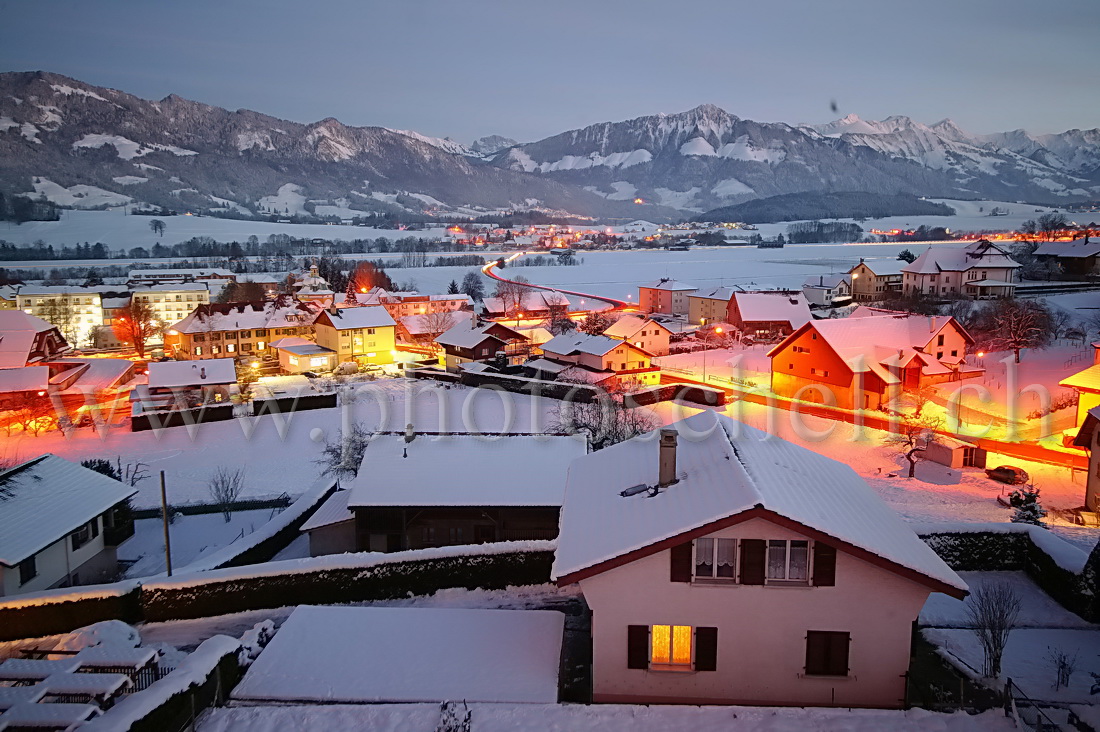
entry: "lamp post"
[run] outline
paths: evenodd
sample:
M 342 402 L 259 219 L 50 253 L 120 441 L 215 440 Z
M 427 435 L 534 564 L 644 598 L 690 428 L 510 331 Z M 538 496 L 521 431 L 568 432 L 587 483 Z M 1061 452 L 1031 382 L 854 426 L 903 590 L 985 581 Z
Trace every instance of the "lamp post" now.
M 704 336 L 704 346 L 703 369 L 703 381 L 705 385 L 707 379 L 706 370 L 707 352 L 706 345 L 709 339 L 709 336 Z M 720 335 L 723 331 L 721 327 L 716 327 L 713 332 L 714 335 Z

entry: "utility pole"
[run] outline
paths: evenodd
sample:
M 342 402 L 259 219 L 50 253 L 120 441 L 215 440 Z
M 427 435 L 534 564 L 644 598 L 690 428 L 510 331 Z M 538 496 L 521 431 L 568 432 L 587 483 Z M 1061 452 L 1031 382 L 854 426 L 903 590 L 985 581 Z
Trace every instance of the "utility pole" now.
M 165 554 L 167 575 L 172 576 L 172 570 L 170 540 L 168 506 L 166 498 L 165 471 L 160 471 L 160 485 L 162 505 L 162 517 L 165 546 Z

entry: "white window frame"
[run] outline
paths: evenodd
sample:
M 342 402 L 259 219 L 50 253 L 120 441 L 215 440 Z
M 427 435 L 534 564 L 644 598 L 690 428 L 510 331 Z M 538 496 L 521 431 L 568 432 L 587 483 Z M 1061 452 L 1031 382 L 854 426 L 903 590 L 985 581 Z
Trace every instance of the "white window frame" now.
M 648 654 L 649 670 L 654 671 L 660 671 L 681 672 L 694 671 L 696 657 L 695 638 L 696 626 L 658 623 L 649 625 L 649 650 Z M 674 627 L 685 627 L 689 628 L 689 661 L 685 663 L 677 663 L 672 660 L 675 656 Z M 654 660 L 653 646 L 656 627 L 669 627 L 669 660 L 665 662 L 658 662 Z
M 709 537 L 703 537 L 692 541 L 692 582 L 702 583 L 733 584 L 738 582 L 737 543 L 737 538 Z M 729 542 L 726 546 L 732 544 L 731 563 L 733 575 L 727 577 L 718 575 L 719 542 Z M 696 570 L 700 565 L 698 561 L 701 541 L 710 541 L 710 557 L 711 575 L 697 575 Z
M 766 544 L 765 563 L 765 584 L 801 586 L 809 586 L 811 576 L 811 542 L 807 539 L 769 539 Z M 792 556 L 791 548 L 793 543 L 805 544 L 805 578 L 791 578 Z M 784 552 L 783 577 L 772 577 L 772 556 L 773 544 L 782 543 Z

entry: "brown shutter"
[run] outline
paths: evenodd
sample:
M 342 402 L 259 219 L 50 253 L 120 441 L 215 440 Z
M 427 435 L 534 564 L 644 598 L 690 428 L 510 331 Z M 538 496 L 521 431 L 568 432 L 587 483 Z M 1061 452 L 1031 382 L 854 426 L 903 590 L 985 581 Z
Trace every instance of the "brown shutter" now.
M 692 547 L 692 542 L 689 541 L 672 547 L 670 551 L 670 582 L 691 582 L 693 564 Z
M 695 631 L 695 671 L 715 671 L 717 663 L 717 645 L 718 629 L 714 627 L 697 627 Z
M 849 672 L 849 656 L 850 634 L 845 632 L 834 632 L 829 634 L 829 650 L 828 655 L 829 675 L 847 676 Z
M 632 669 L 647 669 L 649 664 L 649 626 L 643 625 L 629 625 L 628 630 L 628 649 L 627 668 Z
M 808 631 L 806 637 L 806 650 L 805 673 L 809 675 L 825 675 L 827 671 L 827 633 L 815 631 Z
M 765 540 L 743 539 L 741 543 L 740 568 L 740 583 L 747 585 L 763 585 L 765 581 L 766 544 Z
M 814 544 L 813 559 L 814 564 L 812 581 L 814 586 L 835 586 L 836 558 L 836 548 L 815 540 Z

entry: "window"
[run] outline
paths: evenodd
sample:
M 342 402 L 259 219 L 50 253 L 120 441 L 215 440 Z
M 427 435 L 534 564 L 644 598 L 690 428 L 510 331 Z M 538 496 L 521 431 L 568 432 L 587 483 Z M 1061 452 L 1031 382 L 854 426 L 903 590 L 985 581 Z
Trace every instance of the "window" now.
M 259 350 L 265 350 L 267 344 L 263 341 L 258 341 L 256 344 L 256 349 Z
M 817 373 L 815 367 L 811 367 L 810 371 L 811 375 L 815 375 Z
M 216 355 L 220 354 L 221 350 L 221 347 L 217 345 L 213 346 L 212 347 L 212 355 Z
M 942 333 L 937 338 L 937 346 L 942 346 L 944 345 L 945 337 Z
M 650 666 L 657 666 L 690 667 L 692 660 L 692 626 L 674 625 L 652 625 L 651 633 Z
M 242 352 L 250 352 L 252 349 L 252 344 L 247 342 L 241 344 L 241 348 Z
M 849 671 L 849 658 L 850 634 L 846 632 L 822 631 L 808 631 L 806 637 L 806 656 L 805 671 L 806 675 L 836 676 L 847 676 Z
M 956 357 L 957 357 L 958 353 L 958 351 L 956 350 L 952 350 L 951 352 L 951 356 Z
M 37 576 L 36 557 L 33 555 L 19 563 L 19 568 L 20 584 L 22 585 L 27 583 L 32 579 Z
M 77 550 L 86 544 L 91 538 L 91 529 L 90 522 L 80 527 L 71 534 L 71 542 L 73 551 Z
M 734 581 L 736 577 L 735 560 L 736 539 L 716 538 L 702 538 L 694 541 L 694 559 L 693 578 L 697 580 L 717 580 Z
M 200 334 L 194 334 L 193 339 L 196 342 L 205 342 L 206 338 L 205 334 L 204 334 L 198 333 Z
M 240 331 L 239 336 L 241 338 L 250 338 L 251 336 L 251 331 L 244 330 L 246 331 Z
M 255 336 L 258 338 L 265 337 L 267 336 L 267 332 L 266 329 L 257 329 L 255 332 Z
M 226 347 L 226 351 L 231 353 L 236 351 L 236 344 L 229 343 Z
M 91 520 L 89 525 L 91 530 L 91 537 L 93 538 L 98 537 L 99 533 L 99 519 L 100 518 L 96 517 Z
M 808 540 L 769 540 L 767 547 L 767 556 L 766 579 L 770 582 L 790 582 L 807 583 L 809 578 L 808 570 L 809 558 Z
M 194 355 L 199 356 L 203 355 L 203 348 L 200 346 L 195 346 L 194 349 Z
M 695 627 L 687 625 L 628 625 L 628 668 L 659 671 L 715 671 L 717 664 L 717 627 Z
M 367 331 L 367 335 L 374 335 L 375 333 L 375 329 L 373 328 L 368 328 Z
M 943 351 L 938 351 L 936 355 L 937 360 L 938 359 L 942 359 L 943 357 Z

